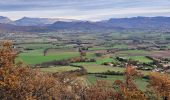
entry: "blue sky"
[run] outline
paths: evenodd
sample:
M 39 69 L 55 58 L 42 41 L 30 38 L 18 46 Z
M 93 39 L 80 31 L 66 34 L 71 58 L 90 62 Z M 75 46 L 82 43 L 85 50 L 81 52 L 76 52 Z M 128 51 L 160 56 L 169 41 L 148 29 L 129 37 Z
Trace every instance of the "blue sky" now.
M 30 17 L 52 18 L 63 18 L 72 19 L 91 20 L 95 21 L 98 20 L 102 20 L 110 18 L 134 17 L 137 16 L 170 16 L 170 0 L 0 0 L 0 15 L 2 16 L 6 16 L 14 20 L 18 19 L 25 16 Z

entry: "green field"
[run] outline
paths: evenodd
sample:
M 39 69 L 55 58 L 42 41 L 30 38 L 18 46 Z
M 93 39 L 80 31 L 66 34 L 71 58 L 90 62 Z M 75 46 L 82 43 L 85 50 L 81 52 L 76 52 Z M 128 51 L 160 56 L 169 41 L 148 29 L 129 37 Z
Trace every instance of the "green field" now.
M 119 44 L 121 45 L 113 45 L 112 48 L 123 49 L 127 49 L 128 47 L 128 46 L 124 44 Z
M 93 63 L 73 63 L 76 65 L 81 65 L 88 71 L 86 72 L 93 73 L 100 73 L 110 71 L 120 72 L 124 72 L 125 69 L 124 68 L 116 67 L 107 66 L 95 64 Z
M 42 49 L 51 48 L 55 48 L 56 46 L 57 45 L 49 44 L 37 43 L 35 44 L 23 44 L 17 45 L 20 47 L 32 49 Z
M 99 64 L 103 64 L 105 62 L 115 62 L 117 61 L 113 58 L 100 58 L 98 59 L 97 59 L 96 63 Z
M 108 47 L 94 47 L 92 48 L 87 49 L 89 50 L 105 50 L 110 48 Z
M 70 44 L 56 43 L 52 44 L 54 43 L 45 43 L 41 42 L 39 43 L 31 43 L 19 44 L 15 46 L 17 47 L 27 49 L 37 50 L 38 49 L 49 49 L 47 48 L 53 49 L 51 48 L 65 49 L 72 48 L 73 46 L 74 45 Z
M 98 47 L 89 48 L 89 50 L 100 50 L 113 49 L 124 49 L 128 48 L 128 46 L 124 44 L 119 44 L 121 45 L 117 44 L 116 45 L 106 46 L 107 47 L 102 46 Z
M 19 54 L 18 58 L 15 60 L 19 61 L 20 60 L 27 64 L 37 64 L 50 61 L 56 60 L 60 60 L 67 59 L 73 57 L 79 56 L 79 53 L 77 52 L 69 51 L 71 52 L 59 51 L 56 53 L 51 54 L 47 54 L 45 57 L 43 54 L 43 50 L 41 49 L 38 50 L 31 50 L 24 53 Z
M 40 68 L 41 71 L 46 72 L 53 72 L 51 73 L 56 72 L 62 72 L 76 70 L 80 68 L 68 66 L 55 66 L 57 67 L 52 67 L 44 68 Z
M 128 54 L 149 54 L 149 51 L 141 50 L 127 50 L 125 51 L 121 51 L 117 53 Z
M 114 83 L 115 80 L 124 80 L 124 77 L 123 76 L 115 75 L 107 75 L 106 74 L 107 78 L 103 78 L 97 77 L 93 74 L 91 74 L 87 75 L 87 77 L 88 83 L 93 84 L 98 80 L 106 80 L 106 81 Z M 138 78 L 140 79 L 136 79 L 135 82 L 138 87 L 142 90 L 145 90 L 146 86 L 148 83 L 146 79 Z
M 133 60 L 138 61 L 142 63 L 147 63 L 154 62 L 152 60 L 144 56 L 129 56 L 125 57 L 122 58 L 124 58 Z

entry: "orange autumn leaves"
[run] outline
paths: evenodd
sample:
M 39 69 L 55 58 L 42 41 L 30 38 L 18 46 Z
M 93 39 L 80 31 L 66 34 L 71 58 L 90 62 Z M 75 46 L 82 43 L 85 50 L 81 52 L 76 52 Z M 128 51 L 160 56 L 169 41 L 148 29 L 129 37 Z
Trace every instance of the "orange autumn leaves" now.
M 15 53 L 11 45 L 11 42 L 6 41 L 6 42 L 1 43 L 0 46 L 0 68 L 5 67 L 12 67 L 13 66 L 16 55 L 16 51 Z
M 150 79 L 148 87 L 153 90 L 151 91 L 156 94 L 157 98 L 163 98 L 165 100 L 170 100 L 170 80 L 168 74 L 162 74 L 155 72 L 156 73 L 151 73 L 150 75 Z
M 123 81 L 118 80 L 114 82 L 114 86 L 117 88 L 115 89 L 116 91 L 115 93 L 117 98 L 118 98 L 117 100 L 121 99 L 124 100 L 146 100 L 146 98 L 143 92 L 137 88 L 136 84 L 135 86 L 134 79 L 135 77 L 139 77 L 141 75 L 140 72 L 139 72 L 134 68 L 132 67 L 134 66 L 128 65 L 126 68 L 125 72 L 124 76 L 125 74 L 125 80 Z

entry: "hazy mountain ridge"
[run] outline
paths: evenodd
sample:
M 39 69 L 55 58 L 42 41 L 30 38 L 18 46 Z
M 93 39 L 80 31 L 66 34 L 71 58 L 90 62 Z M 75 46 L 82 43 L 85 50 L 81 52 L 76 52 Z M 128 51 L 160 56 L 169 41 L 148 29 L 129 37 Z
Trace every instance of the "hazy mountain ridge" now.
M 170 28 L 170 17 L 134 17 L 130 18 L 112 18 L 106 21 L 100 22 L 104 24 L 104 25 L 106 24 L 110 26 L 114 26 L 126 28 L 130 28 L 143 29 L 150 29 L 165 28 Z
M 49 28 L 62 29 L 89 29 L 87 30 L 102 28 L 107 28 L 100 25 L 96 24 L 98 23 L 86 21 L 82 22 L 84 21 L 80 22 L 66 22 L 58 21 L 60 22 L 55 22 L 55 23 L 49 26 Z
M 76 20 L 68 19 L 59 19 L 55 18 L 57 19 L 51 18 L 36 18 L 22 17 L 24 18 L 14 21 L 15 26 L 16 25 L 23 26 L 42 26 L 55 23 L 56 22 L 58 21 L 71 22 Z
M 12 23 L 12 19 L 11 21 L 10 19 L 6 17 L 0 16 L 0 23 L 5 23 L 3 24 Z
M 110 32 L 114 30 L 134 29 L 147 30 L 153 30 L 170 31 L 170 17 L 141 17 L 123 18 L 112 18 L 108 20 L 100 21 L 96 22 L 86 21 L 77 20 L 65 19 L 59 19 L 41 18 L 31 18 L 25 17 L 21 19 L 14 21 L 12 21 L 6 17 L 0 17 L 0 24 L 1 22 L 0 29 L 2 31 L 20 31 L 39 32 L 59 31 L 67 31 L 78 32 L 76 31 L 89 32 Z M 22 27 L 25 26 L 24 28 Z M 22 28 L 24 29 L 19 29 Z
M 42 29 L 43 28 L 42 27 L 34 26 L 19 26 L 11 24 L 1 24 L 0 22 L 0 32 L 36 32 Z M 43 29 L 45 29 L 45 28 L 44 26 Z

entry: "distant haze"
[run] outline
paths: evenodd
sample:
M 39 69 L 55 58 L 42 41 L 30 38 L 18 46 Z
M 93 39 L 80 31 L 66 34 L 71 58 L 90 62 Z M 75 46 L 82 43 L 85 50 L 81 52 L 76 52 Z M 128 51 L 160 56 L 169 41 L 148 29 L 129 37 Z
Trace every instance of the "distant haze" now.
M 149 17 L 156 16 L 170 16 L 170 0 L 0 0 L 0 16 L 6 16 L 13 20 L 19 19 L 25 16 L 30 17 L 52 18 L 76 19 L 79 20 L 89 20 L 93 21 L 102 20 L 110 18 L 121 18 L 126 17 L 145 16 Z

